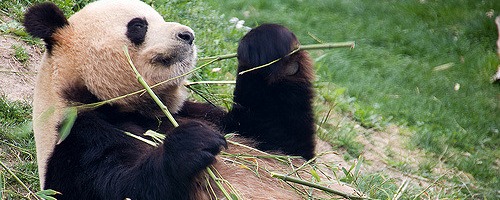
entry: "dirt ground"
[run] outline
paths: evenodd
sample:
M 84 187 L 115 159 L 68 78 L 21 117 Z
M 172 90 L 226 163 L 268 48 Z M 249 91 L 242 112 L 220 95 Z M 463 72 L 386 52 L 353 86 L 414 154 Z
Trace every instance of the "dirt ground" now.
M 0 37 L 0 95 L 5 95 L 7 99 L 15 101 L 18 100 L 31 102 L 34 88 L 34 80 L 36 73 L 35 66 L 37 66 L 41 59 L 42 51 L 41 49 L 25 43 L 14 36 L 1 34 Z M 29 60 L 23 63 L 16 59 L 14 55 L 15 53 L 13 45 L 22 46 L 30 56 L 29 55 Z

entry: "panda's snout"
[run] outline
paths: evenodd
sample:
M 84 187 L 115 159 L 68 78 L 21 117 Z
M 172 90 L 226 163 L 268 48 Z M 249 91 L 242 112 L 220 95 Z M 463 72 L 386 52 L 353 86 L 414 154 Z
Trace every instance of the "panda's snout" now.
M 188 31 L 182 31 L 177 34 L 177 38 L 182 41 L 188 43 L 190 45 L 192 45 L 194 40 L 194 34 L 192 32 Z

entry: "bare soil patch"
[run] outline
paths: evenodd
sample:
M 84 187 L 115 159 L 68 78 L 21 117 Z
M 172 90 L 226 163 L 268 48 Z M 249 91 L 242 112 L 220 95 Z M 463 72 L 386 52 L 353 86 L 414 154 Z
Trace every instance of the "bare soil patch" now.
M 36 74 L 35 66 L 39 65 L 42 55 L 42 50 L 35 46 L 29 45 L 17 38 L 17 37 L 5 34 L 0 34 L 0 95 L 5 95 L 9 100 L 16 101 L 26 101 L 31 102 L 34 88 L 34 78 Z M 29 56 L 28 60 L 24 62 L 19 61 L 15 56 L 15 51 L 14 46 L 22 47 Z

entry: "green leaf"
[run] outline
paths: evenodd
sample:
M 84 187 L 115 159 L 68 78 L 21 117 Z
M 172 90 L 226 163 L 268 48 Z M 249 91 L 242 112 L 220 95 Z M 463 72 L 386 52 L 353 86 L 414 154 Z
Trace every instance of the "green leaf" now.
M 238 200 L 238 199 L 237 195 L 236 195 L 232 193 L 231 192 L 230 196 L 232 200 Z
M 57 194 L 61 194 L 60 192 L 50 189 L 46 190 L 44 190 L 36 192 L 36 195 L 41 198 L 47 200 L 58 200 L 55 198 L 51 196 L 53 196 Z
M 65 117 L 61 124 L 61 126 L 59 130 L 59 139 L 58 144 L 65 140 L 70 133 L 75 121 L 76 121 L 77 115 L 77 108 L 73 107 L 70 107 L 65 110 Z
M 160 144 L 162 144 L 166 137 L 166 135 L 164 134 L 162 134 L 152 130 L 147 130 L 146 133 L 144 133 L 145 136 L 149 136 L 153 139 L 155 143 Z
M 38 191 L 36 194 L 38 195 L 39 194 L 47 195 L 52 196 L 58 194 L 62 194 L 59 192 L 51 189 L 47 189 L 47 190 Z
M 358 177 L 357 176 L 359 175 L 360 169 L 361 166 L 363 161 L 363 157 L 360 155 L 358 158 L 358 160 L 354 170 L 354 174 L 353 172 L 354 176 Z
M 321 179 L 316 170 L 315 169 L 311 169 L 310 172 L 313 177 L 314 177 L 317 182 L 320 182 L 321 180 Z
M 51 196 L 49 196 L 42 194 L 37 194 L 38 197 L 43 199 L 46 200 L 57 200 L 57 199 Z
M 350 173 L 345 169 L 347 168 L 342 167 L 341 169 L 346 176 L 348 176 Z

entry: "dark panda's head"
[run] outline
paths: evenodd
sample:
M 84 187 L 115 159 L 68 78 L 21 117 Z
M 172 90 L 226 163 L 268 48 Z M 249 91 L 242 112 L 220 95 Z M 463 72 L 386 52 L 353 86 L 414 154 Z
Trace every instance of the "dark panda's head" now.
M 239 65 L 238 66 L 238 72 L 244 71 L 270 63 L 278 59 L 281 59 L 267 67 L 250 72 L 253 74 L 251 79 L 261 78 L 265 83 L 272 83 L 277 81 L 308 82 L 313 80 L 314 73 L 312 69 L 312 62 L 309 57 L 307 52 L 302 50 L 292 54 L 290 54 L 299 48 L 300 44 L 295 34 L 285 27 L 277 24 L 263 24 L 254 28 L 241 39 L 237 51 Z M 244 74 L 237 78 L 245 78 Z
M 53 76 L 41 78 L 53 86 L 56 93 L 65 101 L 85 103 L 109 99 L 136 91 L 143 88 L 137 81 L 123 51 L 124 45 L 128 48 L 133 62 L 146 81 L 150 85 L 178 76 L 187 72 L 194 66 L 196 59 L 196 49 L 193 43 L 195 34 L 191 28 L 174 22 L 167 22 L 152 8 L 139 0 L 101 0 L 88 5 L 67 20 L 57 6 L 51 3 L 40 4 L 29 9 L 26 14 L 24 23 L 27 31 L 32 35 L 43 39 L 46 44 L 47 52 L 42 63 L 42 70 L 50 70 Z M 182 85 L 184 79 L 180 78 L 156 88 L 155 92 L 168 106 L 172 112 L 177 112 L 185 98 L 184 89 Z M 141 111 L 150 115 L 157 108 L 147 95 L 136 95 L 111 103 L 125 111 Z

